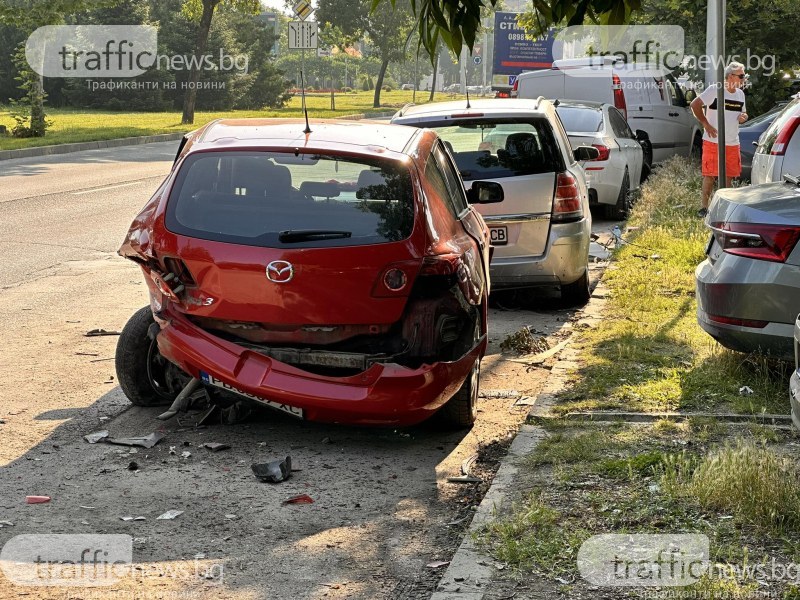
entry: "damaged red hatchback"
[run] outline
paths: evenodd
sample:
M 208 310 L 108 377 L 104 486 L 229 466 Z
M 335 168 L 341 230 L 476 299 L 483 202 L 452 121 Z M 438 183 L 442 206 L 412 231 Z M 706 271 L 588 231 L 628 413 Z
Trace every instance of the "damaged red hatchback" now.
M 134 221 L 119 254 L 140 264 L 149 288 L 150 305 L 133 315 L 119 339 L 116 367 L 121 388 L 134 405 L 173 403 L 173 409 L 202 385 L 213 399 L 244 397 L 303 419 L 354 424 L 414 425 L 438 412 L 449 425 L 468 426 L 475 420 L 481 357 L 485 353 L 490 247 L 487 227 L 469 202 L 501 202 L 503 188 L 492 182 L 476 182 L 466 195 L 451 156 L 433 130 L 366 122 L 312 121 L 309 133 L 300 120 L 218 120 L 186 136 L 170 174 Z

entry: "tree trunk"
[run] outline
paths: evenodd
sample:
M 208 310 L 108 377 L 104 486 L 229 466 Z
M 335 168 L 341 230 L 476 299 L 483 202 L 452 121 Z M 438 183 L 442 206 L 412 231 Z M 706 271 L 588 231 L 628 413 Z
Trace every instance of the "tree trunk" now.
M 380 103 L 380 96 L 385 74 L 388 66 L 388 60 L 384 59 L 381 64 L 375 88 L 373 108 L 377 108 L 381 106 Z
M 182 124 L 193 124 L 197 92 L 197 85 L 199 80 L 200 72 L 199 66 L 200 58 L 205 52 L 209 36 L 210 28 L 215 8 L 220 0 L 203 0 L 203 11 L 200 22 L 194 55 L 195 59 L 191 66 L 189 79 L 187 83 L 188 87 L 185 93 L 183 109 Z
M 438 67 L 439 59 L 438 51 L 434 57 L 433 72 L 430 93 L 429 98 L 429 102 L 433 102 L 436 85 Z
M 39 75 L 34 75 L 35 79 L 34 86 L 35 92 L 32 96 L 32 103 L 30 109 L 30 127 L 34 137 L 41 137 L 45 136 L 46 128 L 44 105 L 45 93 L 43 87 L 43 77 Z

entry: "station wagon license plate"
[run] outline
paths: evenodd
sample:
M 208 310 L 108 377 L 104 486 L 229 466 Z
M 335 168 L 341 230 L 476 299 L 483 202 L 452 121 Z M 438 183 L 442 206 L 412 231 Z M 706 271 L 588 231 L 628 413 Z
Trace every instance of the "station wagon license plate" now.
M 507 227 L 504 226 L 500 227 L 489 227 L 490 235 L 490 241 L 492 245 L 496 246 L 507 245 L 508 241 L 508 234 Z
M 304 413 L 303 409 L 271 401 L 246 392 L 228 384 L 205 372 L 200 371 L 200 378 L 203 383 L 217 387 L 253 400 L 301 419 L 303 418 Z

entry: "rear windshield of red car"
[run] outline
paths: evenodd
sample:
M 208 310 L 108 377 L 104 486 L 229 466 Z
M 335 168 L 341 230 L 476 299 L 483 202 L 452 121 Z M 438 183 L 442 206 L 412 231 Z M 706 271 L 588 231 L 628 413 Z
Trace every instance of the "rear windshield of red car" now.
M 172 232 L 201 239 L 263 247 L 318 247 L 367 245 L 400 241 L 410 236 L 414 220 L 413 188 L 407 167 L 396 161 L 367 159 L 318 154 L 220 151 L 199 153 L 189 156 L 181 167 L 167 205 L 166 226 Z
M 424 124 L 435 130 L 451 151 L 463 180 L 498 179 L 554 172 L 564 170 L 561 152 L 556 141 L 552 127 L 546 118 L 529 119 L 499 118 L 492 119 L 460 120 L 456 123 Z

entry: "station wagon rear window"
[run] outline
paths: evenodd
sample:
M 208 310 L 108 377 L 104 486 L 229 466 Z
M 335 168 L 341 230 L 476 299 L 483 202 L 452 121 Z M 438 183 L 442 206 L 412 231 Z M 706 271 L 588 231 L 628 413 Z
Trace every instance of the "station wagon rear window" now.
M 451 151 L 463 179 L 467 181 L 483 179 L 496 179 L 552 172 L 563 170 L 561 152 L 556 142 L 551 125 L 546 119 L 499 119 L 460 121 L 455 126 L 452 121 L 439 125 L 424 124 L 435 130 Z
M 166 227 L 175 233 L 202 239 L 255 246 L 284 248 L 370 245 L 400 241 L 410 236 L 414 220 L 413 188 L 407 167 L 395 161 L 351 158 L 336 155 L 225 151 L 197 153 L 188 157 L 181 167 L 169 199 L 166 214 Z

